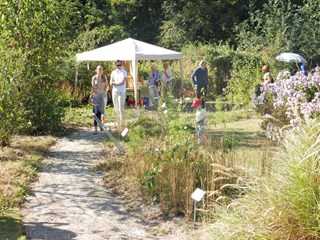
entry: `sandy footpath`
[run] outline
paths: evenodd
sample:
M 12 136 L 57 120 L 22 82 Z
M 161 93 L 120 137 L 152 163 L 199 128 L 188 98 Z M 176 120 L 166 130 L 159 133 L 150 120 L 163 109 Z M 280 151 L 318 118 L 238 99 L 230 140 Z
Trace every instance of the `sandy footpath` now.
M 82 128 L 80 131 L 59 140 L 51 149 L 49 156 L 44 160 L 45 166 L 43 170 L 39 175 L 39 180 L 35 183 L 32 191 L 23 208 L 23 222 L 28 239 L 62 240 L 67 239 L 91 240 L 110 239 L 195 239 L 199 239 L 201 235 L 192 223 L 187 223 L 182 219 L 178 218 L 167 220 L 158 218 L 154 220 L 148 218 L 148 213 L 140 209 L 128 213 L 125 208 L 127 203 L 111 193 L 109 189 L 99 184 L 99 173 L 91 168 L 101 160 L 103 155 L 109 152 L 103 148 L 102 142 L 106 135 L 102 133 L 93 136 L 91 128 Z

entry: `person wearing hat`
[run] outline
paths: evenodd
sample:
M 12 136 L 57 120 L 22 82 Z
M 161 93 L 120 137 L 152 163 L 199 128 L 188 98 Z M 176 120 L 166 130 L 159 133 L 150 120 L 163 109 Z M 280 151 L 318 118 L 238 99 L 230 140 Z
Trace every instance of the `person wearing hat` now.
M 191 106 L 196 109 L 196 122 L 195 126 L 198 137 L 198 144 L 202 144 L 203 142 L 203 140 L 204 126 L 207 125 L 208 119 L 208 113 L 202 106 L 202 101 L 199 99 L 195 99 L 192 104 Z

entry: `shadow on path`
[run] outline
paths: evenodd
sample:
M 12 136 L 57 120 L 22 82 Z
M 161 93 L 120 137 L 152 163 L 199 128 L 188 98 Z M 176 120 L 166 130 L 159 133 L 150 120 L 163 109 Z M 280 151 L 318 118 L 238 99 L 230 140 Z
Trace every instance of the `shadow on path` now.
M 32 237 L 31 239 L 52 240 L 57 239 L 55 240 L 62 239 L 76 239 L 77 235 L 77 234 L 71 231 L 62 229 L 60 228 L 69 224 L 64 223 L 54 222 L 55 223 L 49 222 L 25 222 L 24 224 L 26 229 L 27 228 L 29 233 Z

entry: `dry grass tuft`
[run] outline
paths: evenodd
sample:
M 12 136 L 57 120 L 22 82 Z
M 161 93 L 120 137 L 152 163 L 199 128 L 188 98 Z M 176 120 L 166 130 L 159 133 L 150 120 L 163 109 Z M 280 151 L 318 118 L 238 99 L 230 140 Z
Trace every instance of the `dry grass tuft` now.
M 15 136 L 12 140 L 12 146 L 3 148 L 0 151 L 0 160 L 1 164 L 0 173 L 0 209 L 7 208 L 18 207 L 28 193 L 28 187 L 35 176 L 37 168 L 38 168 L 42 158 L 40 154 L 44 154 L 54 142 L 54 138 L 50 137 L 41 137 L 19 136 Z

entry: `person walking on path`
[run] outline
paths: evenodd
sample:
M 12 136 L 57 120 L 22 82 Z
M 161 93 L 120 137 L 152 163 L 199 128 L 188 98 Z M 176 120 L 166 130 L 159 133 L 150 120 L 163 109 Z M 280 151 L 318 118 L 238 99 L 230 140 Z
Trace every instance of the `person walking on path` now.
M 150 72 L 148 85 L 149 95 L 149 107 L 153 107 L 157 108 L 157 107 L 159 103 L 159 96 L 160 98 L 159 92 L 159 88 L 161 81 L 161 74 L 159 70 L 158 72 L 156 65 L 154 64 L 152 64 L 151 68 L 151 72 Z M 154 103 L 155 101 L 155 105 Z
M 116 69 L 112 71 L 110 80 L 110 84 L 112 87 L 112 98 L 114 107 L 118 120 L 118 130 L 121 131 L 124 126 L 125 122 L 125 109 L 126 91 L 126 87 L 127 73 L 122 67 L 122 62 L 119 60 L 115 61 Z
M 97 84 L 96 84 L 92 87 L 93 89 L 93 93 L 90 95 L 89 102 L 92 106 L 93 104 L 93 111 L 96 117 L 101 121 L 101 117 L 103 109 L 104 103 L 104 95 L 100 93 L 99 92 Z M 97 126 L 98 124 L 96 120 L 94 118 L 94 127 L 95 129 L 94 134 L 97 134 Z M 102 129 L 100 125 L 100 129 L 102 132 Z
M 95 84 L 98 88 L 98 92 L 103 95 L 104 100 L 104 104 L 101 112 L 102 116 L 102 121 L 104 124 L 105 120 L 106 108 L 108 100 L 107 94 L 109 89 L 109 84 L 107 80 L 107 78 L 103 73 L 103 69 L 102 65 L 98 65 L 96 69 L 96 76 L 95 74 L 92 78 L 92 88 Z
M 196 85 L 196 98 L 202 100 L 202 106 L 204 107 L 205 102 L 204 99 L 207 93 L 208 85 L 208 73 L 207 64 L 205 60 L 201 60 L 199 64 L 199 67 L 195 69 L 196 70 L 192 73 L 191 78 L 193 84 Z

